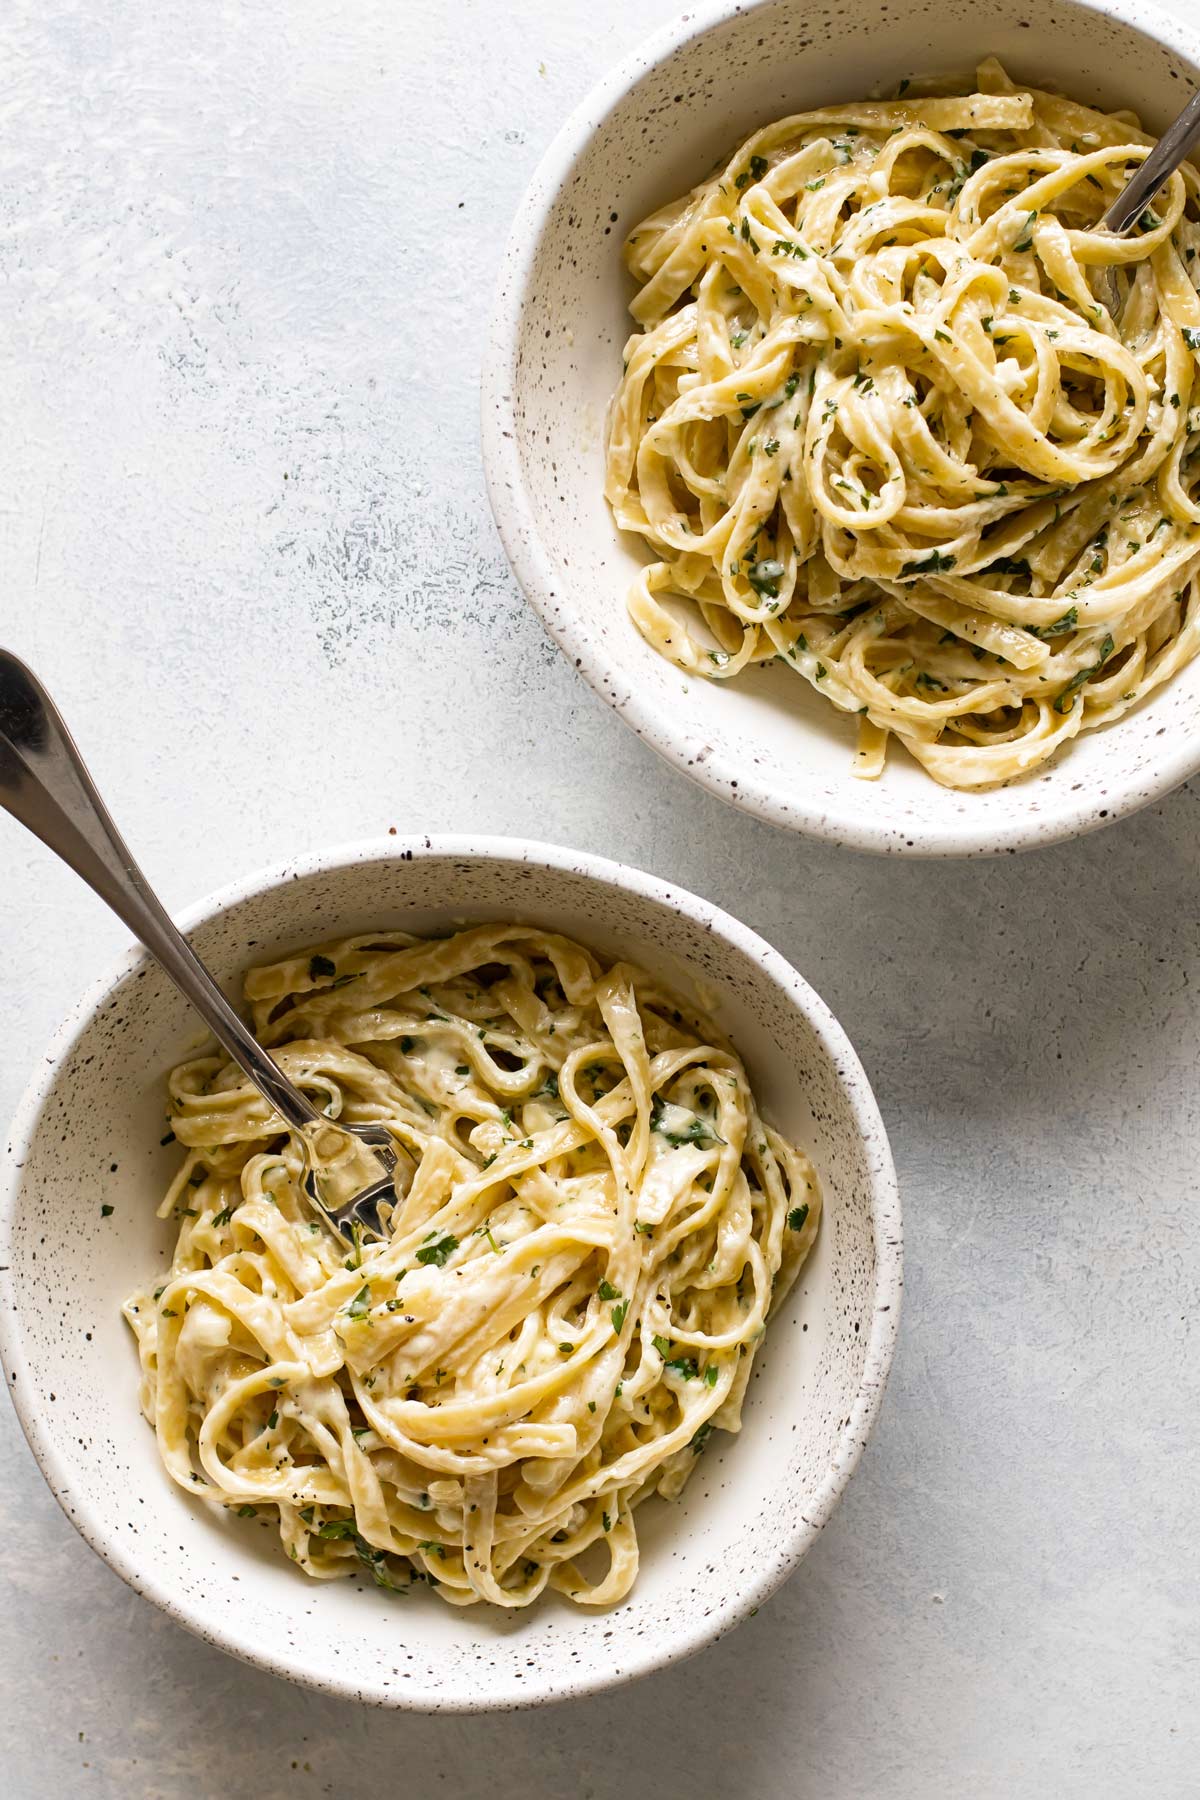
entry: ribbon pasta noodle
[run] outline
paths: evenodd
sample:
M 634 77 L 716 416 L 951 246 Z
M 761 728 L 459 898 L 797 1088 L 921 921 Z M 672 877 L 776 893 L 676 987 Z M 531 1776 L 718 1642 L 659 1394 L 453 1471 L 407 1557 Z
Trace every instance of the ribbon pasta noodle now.
M 1077 733 L 1114 720 L 1195 656 L 1200 628 L 1200 396 L 1196 382 L 1200 331 L 1200 178 L 1189 164 L 1172 177 L 1126 239 L 1102 230 L 1098 222 L 1152 142 L 1129 113 L 1107 114 L 1012 82 L 996 61 L 984 62 L 975 93 L 927 92 L 803 113 L 757 131 L 713 177 L 640 223 L 626 241 L 636 325 L 609 420 L 606 493 L 620 527 L 644 537 L 654 556 L 629 594 L 631 617 L 648 642 L 690 674 L 728 680 L 750 665 L 779 658 L 860 725 L 855 773 L 876 777 L 893 734 L 940 784 L 969 790 L 1034 770 Z
M 522 1607 L 550 1587 L 582 1604 L 609 1605 L 627 1594 L 639 1566 L 634 1510 L 648 1494 L 678 1495 L 714 1427 L 736 1432 L 750 1369 L 770 1312 L 789 1288 L 817 1233 L 821 1199 L 809 1160 L 761 1118 L 740 1059 L 715 1025 L 640 969 L 603 962 L 568 938 L 516 925 L 484 925 L 431 941 L 395 932 L 352 938 L 251 970 L 244 983 L 257 1036 L 328 1116 L 387 1125 L 402 1153 L 386 1240 L 348 1248 L 309 1213 L 298 1187 L 304 1169 L 294 1140 L 237 1068 L 217 1055 L 187 1061 L 169 1077 L 171 1130 L 187 1152 L 160 1211 L 181 1221 L 170 1274 L 124 1307 L 142 1358 L 142 1403 L 168 1472 L 180 1486 L 239 1514 L 276 1521 L 289 1555 L 316 1579 L 367 1570 L 386 1589 L 428 1580 L 449 1603 Z

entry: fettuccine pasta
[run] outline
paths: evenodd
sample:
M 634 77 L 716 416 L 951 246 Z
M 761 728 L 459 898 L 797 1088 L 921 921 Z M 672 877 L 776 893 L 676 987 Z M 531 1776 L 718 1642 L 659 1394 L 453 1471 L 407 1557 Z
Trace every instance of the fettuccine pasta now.
M 643 221 L 626 240 L 626 261 L 640 288 L 630 308 L 637 323 L 610 418 L 606 492 L 620 526 L 643 537 L 654 555 L 629 594 L 631 615 L 648 642 L 690 674 L 729 680 L 749 665 L 779 658 L 860 725 L 855 773 L 876 777 L 893 734 L 939 783 L 963 789 L 1003 782 L 1042 765 L 1073 735 L 1116 719 L 1195 656 L 1200 629 L 1199 178 L 1190 164 L 1172 176 L 1128 238 L 1105 232 L 1098 222 L 1152 142 L 1129 113 L 1107 114 L 1013 82 L 989 60 L 973 92 L 934 90 L 800 114 L 756 132 L 713 177 Z
M 292 1560 L 316 1579 L 363 1571 L 397 1592 L 424 1580 L 450 1603 L 524 1607 L 550 1586 L 580 1603 L 605 1606 L 627 1594 L 639 1566 L 634 1510 L 650 1493 L 678 1496 L 714 1427 L 736 1432 L 751 1365 L 767 1322 L 814 1242 L 821 1208 L 817 1182 L 807 1158 L 760 1117 L 741 1060 L 714 1023 L 645 973 L 548 932 L 497 923 L 431 941 L 391 932 L 332 943 L 250 971 L 244 985 L 256 1032 L 291 1078 L 331 1117 L 386 1125 L 401 1152 L 387 1239 L 350 1251 L 304 1204 L 297 1143 L 238 1069 L 220 1056 L 199 1056 L 176 1069 L 169 1080 L 171 1131 L 186 1153 L 161 1208 L 180 1228 L 169 1275 L 131 1298 L 124 1310 L 141 1350 L 142 1402 L 169 1474 L 184 1490 L 277 1528 Z

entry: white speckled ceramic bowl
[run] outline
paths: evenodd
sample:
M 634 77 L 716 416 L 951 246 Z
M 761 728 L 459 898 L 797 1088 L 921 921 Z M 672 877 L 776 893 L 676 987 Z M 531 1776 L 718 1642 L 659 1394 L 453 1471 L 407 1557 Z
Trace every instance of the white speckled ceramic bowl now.
M 1200 767 L 1200 663 L 1110 728 L 1079 739 L 1045 770 L 1008 787 L 971 795 L 942 789 L 899 750 L 877 784 L 852 778 L 853 724 L 787 670 L 771 666 L 719 685 L 687 677 L 648 647 L 627 618 L 625 599 L 634 571 L 646 558 L 640 541 L 617 533 L 603 496 L 603 424 L 631 324 L 626 309 L 632 288 L 619 258 L 624 234 L 653 207 L 686 190 L 753 129 L 793 110 L 863 97 L 916 73 L 969 68 L 985 54 L 998 54 L 1016 74 L 1110 108 L 1133 106 L 1151 129 L 1166 125 L 1200 76 L 1200 38 L 1139 0 L 988 0 L 814 0 L 799 8 L 792 0 L 722 1 L 693 8 L 599 85 L 567 123 L 539 167 L 516 218 L 500 281 L 483 394 L 483 440 L 490 497 L 503 540 L 523 589 L 560 646 L 595 688 L 651 746 L 714 792 L 777 824 L 870 851 L 949 855 L 1010 851 L 1083 833 L 1159 797 Z
M 0 1194 L 0 1353 L 21 1422 L 52 1490 L 83 1536 L 131 1585 L 199 1635 L 264 1668 L 343 1696 L 395 1707 L 464 1710 L 517 1707 L 604 1689 L 688 1655 L 735 1625 L 794 1569 L 835 1508 L 876 1416 L 896 1337 L 901 1285 L 900 1213 L 887 1137 L 861 1066 L 835 1019 L 789 964 L 750 930 L 695 896 L 608 861 L 542 846 L 426 839 L 338 850 L 243 882 L 196 908 L 185 922 L 196 948 L 233 993 L 244 965 L 343 931 L 403 925 L 418 930 L 498 916 L 548 924 L 606 951 L 627 954 L 702 992 L 742 1048 L 767 1115 L 809 1149 L 821 1176 L 826 1208 L 816 1247 L 756 1362 L 741 1435 L 717 1434 L 678 1506 L 652 1501 L 638 1514 L 644 1559 L 631 1599 L 611 1612 L 588 1614 L 553 1596 L 510 1618 L 480 1607 L 456 1611 L 422 1590 L 400 1601 L 354 1582 L 309 1583 L 284 1559 L 276 1537 L 182 1495 L 161 1469 L 153 1434 L 138 1412 L 136 1353 L 118 1309 L 129 1290 L 167 1264 L 172 1228 L 153 1217 L 178 1152 L 162 1145 L 165 1074 L 197 1038 L 197 1020 L 148 958 L 135 949 L 81 1001 L 48 1052 L 14 1122 Z

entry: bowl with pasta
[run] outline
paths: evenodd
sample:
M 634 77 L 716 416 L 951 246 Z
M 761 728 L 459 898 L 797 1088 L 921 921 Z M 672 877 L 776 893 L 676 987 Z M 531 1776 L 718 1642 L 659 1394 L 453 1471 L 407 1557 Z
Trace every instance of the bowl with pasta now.
M 484 389 L 485 462 L 497 525 L 526 594 L 575 666 L 650 745 L 712 791 L 777 824 L 870 851 L 955 855 L 1015 850 L 1087 831 L 1149 802 L 1200 768 L 1200 175 L 1185 163 L 1123 239 L 1103 229 L 1102 216 L 1199 77 L 1195 34 L 1136 0 L 998 1 L 985 18 L 966 0 L 902 9 L 874 0 L 798 14 L 785 0 L 693 10 L 599 86 L 549 149 L 521 206 L 501 274 Z
M 137 950 L 82 1001 L 52 1047 L 12 1126 L 0 1215 L 0 1345 L 10 1392 L 49 1485 L 83 1536 L 132 1586 L 205 1639 L 285 1677 L 382 1706 L 458 1710 L 518 1706 L 601 1690 L 695 1651 L 743 1618 L 795 1567 L 832 1512 L 874 1423 L 896 1336 L 901 1282 L 900 1213 L 886 1136 L 862 1069 L 835 1020 L 794 970 L 754 933 L 693 895 L 599 858 L 497 840 L 391 841 L 313 857 L 229 889 L 190 915 L 190 937 L 285 1070 L 331 1118 L 385 1125 L 397 1149 L 396 1199 L 380 1236 L 342 1241 L 307 1204 L 295 1141 Z

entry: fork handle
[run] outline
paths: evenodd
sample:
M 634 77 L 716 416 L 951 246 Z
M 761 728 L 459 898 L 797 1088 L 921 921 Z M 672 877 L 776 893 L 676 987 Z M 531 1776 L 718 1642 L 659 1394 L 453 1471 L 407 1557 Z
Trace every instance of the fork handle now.
M 199 1014 L 222 1046 L 290 1127 L 296 1130 L 316 1123 L 321 1117 L 248 1030 L 157 899 L 116 828 L 57 709 L 33 673 L 14 655 L 0 650 L 0 805 L 76 871 L 137 937 Z
M 1200 134 L 1200 92 L 1196 92 L 1140 165 L 1127 185 L 1112 203 L 1101 222 L 1104 227 L 1117 234 L 1125 234 L 1142 214 L 1148 202 L 1185 158 Z

